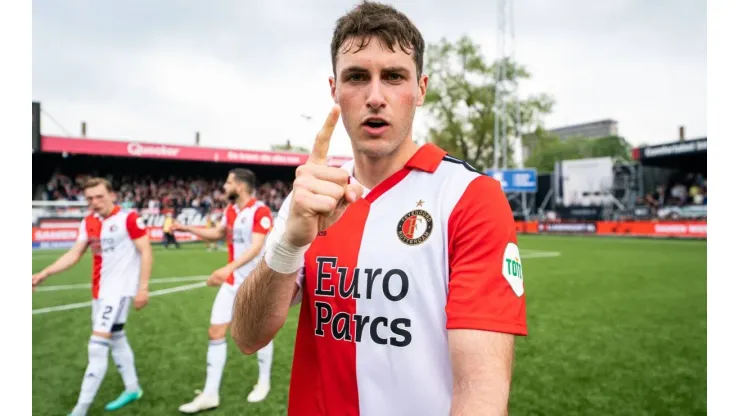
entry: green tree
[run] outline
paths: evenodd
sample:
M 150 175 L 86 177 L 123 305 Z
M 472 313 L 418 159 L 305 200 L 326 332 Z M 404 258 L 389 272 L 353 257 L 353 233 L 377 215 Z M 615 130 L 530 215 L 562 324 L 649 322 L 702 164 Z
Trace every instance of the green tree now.
M 480 170 L 493 166 L 494 132 L 494 106 L 496 94 L 500 94 L 507 110 L 503 121 L 508 138 L 514 137 L 516 122 L 516 97 L 502 88 L 497 88 L 497 72 L 501 66 L 506 81 L 518 82 L 531 76 L 525 68 L 507 59 L 490 63 L 484 58 L 479 45 L 473 43 L 469 37 L 464 36 L 453 43 L 444 38 L 437 44 L 430 45 L 426 53 L 426 68 L 430 78 L 425 105 L 425 109 L 433 121 L 429 128 L 427 139 L 448 151 L 451 155 L 467 161 Z M 540 124 L 540 117 L 550 112 L 554 102 L 552 98 L 544 93 L 519 100 L 520 131 L 530 131 Z M 510 140 L 508 155 L 513 154 Z

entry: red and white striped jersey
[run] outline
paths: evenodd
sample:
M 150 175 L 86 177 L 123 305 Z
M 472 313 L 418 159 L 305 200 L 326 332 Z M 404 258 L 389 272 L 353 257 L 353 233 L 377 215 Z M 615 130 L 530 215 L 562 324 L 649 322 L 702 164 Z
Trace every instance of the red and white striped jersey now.
M 119 206 L 115 206 L 109 216 L 104 218 L 96 213 L 86 216 L 80 224 L 77 241 L 85 242 L 90 248 L 93 255 L 92 282 L 92 295 L 93 299 L 112 297 L 135 296 L 138 290 L 141 266 L 140 255 L 132 241 L 148 234 L 146 226 L 135 211 L 122 211 Z
M 228 262 L 230 263 L 247 251 L 252 244 L 252 233 L 267 234 L 272 228 L 273 217 L 270 209 L 262 202 L 252 197 L 241 209 L 234 204 L 228 204 L 220 223 L 226 228 L 226 238 L 228 249 Z M 250 262 L 235 270 L 233 274 L 224 282 L 237 288 L 256 266 L 264 253 L 264 245 L 261 252 Z
M 452 372 L 447 337 L 447 329 L 473 329 L 527 335 L 522 271 L 512 210 L 498 182 L 477 172 L 466 163 L 448 156 L 437 146 L 427 144 L 420 148 L 404 167 L 350 206 L 337 223 L 318 235 L 306 254 L 303 271 L 299 276 L 301 306 L 289 395 L 288 415 L 449 415 L 452 395 Z M 274 228 L 284 228 L 292 195 L 284 201 Z M 349 162 L 343 166 L 352 175 L 353 163 Z

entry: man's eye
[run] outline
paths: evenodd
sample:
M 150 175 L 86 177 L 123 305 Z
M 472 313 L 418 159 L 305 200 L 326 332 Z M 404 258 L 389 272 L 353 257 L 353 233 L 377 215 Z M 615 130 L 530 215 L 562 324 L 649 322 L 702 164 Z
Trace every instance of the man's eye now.
M 392 81 L 399 81 L 403 79 L 402 75 L 396 73 L 392 73 L 388 75 L 388 79 Z

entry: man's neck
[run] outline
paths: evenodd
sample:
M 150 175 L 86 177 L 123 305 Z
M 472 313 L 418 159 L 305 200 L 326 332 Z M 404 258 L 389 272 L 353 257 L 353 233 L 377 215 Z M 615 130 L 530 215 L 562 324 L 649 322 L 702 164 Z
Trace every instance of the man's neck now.
M 355 152 L 354 169 L 353 177 L 367 189 L 372 189 L 399 170 L 403 167 L 414 154 L 418 150 L 419 146 L 415 143 L 409 137 L 397 148 L 395 152 L 386 156 L 374 158 Z
M 250 200 L 251 199 L 251 195 L 244 193 L 246 194 L 239 194 L 236 199 L 235 203 L 238 208 L 243 208 L 245 204 L 247 204 Z
M 115 208 L 115 205 L 108 209 L 101 212 L 101 216 L 104 218 L 106 218 L 110 216 Z

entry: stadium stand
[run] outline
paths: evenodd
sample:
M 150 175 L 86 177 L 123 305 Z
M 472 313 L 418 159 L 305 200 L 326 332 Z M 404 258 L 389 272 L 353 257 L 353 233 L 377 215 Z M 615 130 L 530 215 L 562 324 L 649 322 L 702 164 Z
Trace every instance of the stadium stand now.
M 155 210 L 171 209 L 176 213 L 187 207 L 193 208 L 205 213 L 213 209 L 224 209 L 226 203 L 223 198 L 222 191 L 223 179 L 195 177 L 182 178 L 172 175 L 165 177 L 149 175 L 129 175 L 117 176 L 109 174 L 105 176 L 113 185 L 119 194 L 121 207 L 127 208 Z M 39 190 L 37 196 L 44 201 L 84 201 L 82 185 L 88 178 L 99 174 L 79 174 L 72 176 L 56 171 L 47 182 L 45 188 Z M 282 180 L 262 181 L 257 190 L 256 197 L 265 203 L 274 211 L 279 210 L 283 201 L 290 191 L 291 185 Z
M 175 214 L 181 223 L 203 226 L 208 218 L 218 219 L 225 205 L 220 191 L 226 174 L 233 167 L 249 167 L 259 178 L 257 197 L 274 211 L 278 210 L 290 190 L 296 167 L 304 162 L 308 155 L 296 153 L 207 148 L 203 147 L 42 136 L 39 149 L 33 153 L 33 248 L 59 248 L 69 246 L 76 236 L 76 228 L 86 209 L 80 193 L 80 183 L 90 175 L 108 177 L 118 191 L 121 205 L 137 210 L 147 223 L 153 242 L 162 238 L 161 226 L 167 211 Z M 556 172 L 537 174 L 537 191 L 524 206 L 514 194 L 509 196 L 520 233 L 591 234 L 653 237 L 706 238 L 707 195 L 706 172 L 706 138 L 633 149 L 633 161 L 613 161 L 600 158 L 558 162 Z M 187 233 L 175 233 L 178 241 L 195 241 L 194 237 Z M 328 163 L 338 166 L 350 158 L 333 156 Z

